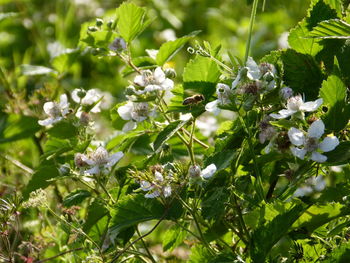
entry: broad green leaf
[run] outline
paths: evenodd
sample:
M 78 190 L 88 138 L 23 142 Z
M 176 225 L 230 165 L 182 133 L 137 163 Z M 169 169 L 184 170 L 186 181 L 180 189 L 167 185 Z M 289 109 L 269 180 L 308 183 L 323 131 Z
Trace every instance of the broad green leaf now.
M 183 121 L 179 120 L 171 123 L 160 132 L 155 140 L 153 144 L 153 147 L 155 152 L 159 152 L 161 150 L 161 146 L 168 140 L 180 129 L 189 121 Z
M 156 59 L 157 64 L 161 66 L 162 65 L 173 57 L 188 41 L 200 32 L 201 31 L 194 31 L 188 35 L 184 36 L 173 41 L 169 41 L 163 44 L 160 48 L 157 54 Z
M 64 120 L 55 124 L 52 128 L 48 130 L 48 134 L 49 134 L 54 137 L 62 139 L 65 139 L 73 137 L 77 135 L 78 131 L 77 127 L 72 124 L 71 122 Z
M 305 209 L 305 205 L 300 203 L 296 203 L 288 210 L 275 216 L 273 219 L 266 224 L 259 227 L 253 232 L 251 239 L 251 257 L 254 263 L 264 263 L 267 256 L 272 248 L 281 238 L 287 234 L 291 226 L 301 215 Z
M 230 196 L 230 194 L 227 189 L 227 187 L 217 187 L 210 189 L 210 192 L 206 194 L 202 201 L 201 206 L 202 204 L 202 214 L 203 218 L 210 219 L 216 219 L 221 217 L 224 216 L 225 208 Z
M 350 118 L 350 105 L 346 103 L 347 90 L 346 87 L 340 78 L 334 75 L 330 75 L 322 84 L 322 88 L 320 90 L 320 95 L 324 101 L 324 105 L 328 106 L 328 111 L 324 114 L 323 119 L 328 130 L 340 131 L 346 126 Z
M 45 188 L 51 184 L 50 179 L 57 177 L 60 175 L 58 170 L 55 166 L 54 163 L 46 163 L 41 166 L 38 169 L 32 176 L 26 187 L 24 188 L 23 193 L 23 198 L 26 199 L 29 197 L 30 192 L 34 191 L 40 188 L 44 189 Z
M 51 61 L 52 66 L 60 73 L 63 73 L 67 71 L 73 64 L 76 60 L 78 56 L 78 54 L 77 50 L 67 49 L 66 51 L 59 55 L 53 58 L 52 63 Z
M 83 228 L 84 232 L 89 232 L 92 227 L 102 218 L 108 215 L 109 213 L 108 211 L 101 201 L 95 199 L 87 209 L 87 217 L 84 224 Z
M 332 151 L 325 153 L 324 153 L 327 157 L 327 163 L 325 164 L 332 165 L 339 165 L 348 163 L 350 159 L 350 143 L 349 141 L 346 141 L 342 142 Z
M 219 79 L 220 73 L 220 71 L 216 63 L 208 58 L 200 56 L 196 56 L 195 58 L 190 60 L 187 64 L 184 70 L 183 76 L 183 80 L 185 83 L 198 82 L 202 82 L 217 83 Z
M 183 242 L 186 237 L 187 233 L 184 229 L 177 225 L 174 225 L 165 232 L 163 238 L 162 236 L 163 242 L 163 251 L 167 251 L 168 250 L 172 251 L 173 249 L 177 247 Z M 184 226 L 185 228 L 188 226 Z
M 182 213 L 182 209 L 178 202 L 173 202 L 169 208 L 164 207 L 161 202 L 156 199 L 146 199 L 141 193 L 136 195 L 130 195 L 126 196 L 120 200 L 118 202 L 112 210 L 111 213 L 112 217 L 110 230 L 114 232 L 114 233 L 118 233 L 124 229 L 139 224 L 139 223 L 151 220 L 163 218 L 164 219 L 174 219 L 179 217 Z
M 310 234 L 316 229 L 321 226 L 337 218 L 350 214 L 350 208 L 341 204 L 337 203 L 322 205 L 313 205 L 306 210 L 295 222 L 292 226 L 292 229 L 302 228 L 307 230 Z
M 55 74 L 58 73 L 54 70 L 50 68 L 42 66 L 38 66 L 32 65 L 24 64 L 20 66 L 22 75 L 28 76 L 41 75 L 45 75 L 53 73 Z
M 117 12 L 117 20 L 118 18 L 117 24 L 118 30 L 120 34 L 126 42 L 131 42 L 137 35 L 143 31 L 150 21 L 145 19 L 146 11 L 142 8 L 132 3 L 128 3 L 124 2 L 118 7 Z
M 89 191 L 81 189 L 78 189 L 73 192 L 68 194 L 64 199 L 63 201 L 63 205 L 66 207 L 71 207 L 71 206 L 80 204 L 82 201 L 91 196 L 91 194 Z
M 196 245 L 191 248 L 191 252 L 190 257 L 188 261 L 188 263 L 209 263 L 209 262 L 213 257 L 209 251 L 205 246 L 201 245 Z
M 17 115 L 13 114 L 8 115 L 4 113 L 0 113 L 1 118 L 0 125 L 0 144 L 14 141 L 26 138 L 30 138 L 42 127 L 38 123 L 38 119 L 33 117 Z
M 328 20 L 321 22 L 315 27 L 313 29 L 310 34 L 310 36 L 318 38 L 327 39 L 349 39 L 350 37 L 350 24 L 338 19 L 331 19 L 333 20 Z
M 217 169 L 217 171 L 227 168 L 230 164 L 233 159 L 237 156 L 237 152 L 232 150 L 222 150 L 215 152 L 211 155 L 205 159 L 205 166 L 212 164 L 212 163 L 216 165 Z
M 318 97 L 319 89 L 323 80 L 323 76 L 319 66 L 313 58 L 309 55 L 302 54 L 290 49 L 289 49 L 282 54 L 282 59 L 284 67 L 284 80 L 287 85 L 292 88 L 295 93 L 305 94 L 307 101 L 316 99 Z

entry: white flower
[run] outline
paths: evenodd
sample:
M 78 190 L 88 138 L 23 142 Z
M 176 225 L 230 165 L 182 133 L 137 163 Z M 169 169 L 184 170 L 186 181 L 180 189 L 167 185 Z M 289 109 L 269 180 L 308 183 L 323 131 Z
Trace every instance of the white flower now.
M 218 97 L 218 99 L 213 101 L 206 104 L 205 108 L 208 112 L 212 112 L 214 115 L 218 115 L 219 114 L 221 110 L 218 106 L 228 104 L 231 102 L 230 98 L 232 94 L 232 90 L 228 85 L 220 83 L 218 83 L 216 88 L 216 92 Z
M 61 120 L 62 120 L 62 118 L 68 114 L 69 110 L 69 105 L 68 100 L 66 94 L 62 94 L 60 97 L 60 101 L 59 103 L 53 102 L 46 102 L 43 107 L 44 111 L 49 117 L 49 118 L 43 120 L 39 120 L 38 123 L 43 126 L 46 126 L 51 125 Z
M 294 192 L 293 196 L 298 197 L 309 195 L 313 193 L 315 191 L 319 192 L 323 190 L 326 186 L 326 182 L 321 174 L 318 176 L 309 178 L 306 182 L 306 185 L 303 186 L 299 188 Z
M 246 66 L 240 69 L 235 80 L 232 83 L 231 87 L 232 89 L 236 88 L 240 81 L 241 81 L 242 77 L 246 77 L 251 80 L 256 80 L 256 81 L 260 79 L 262 75 L 260 71 L 259 67 L 255 61 L 250 57 L 248 57 L 246 64 Z
M 207 179 L 213 176 L 217 170 L 217 168 L 215 164 L 210 164 L 204 169 L 202 171 L 199 165 L 193 165 L 189 167 L 189 173 L 190 177 L 195 178 L 200 177 L 206 179 Z
M 129 101 L 124 105 L 119 107 L 117 111 L 120 116 L 123 120 L 125 120 L 129 121 L 124 125 L 123 130 L 125 132 L 136 128 L 137 124 L 137 122 L 141 122 L 145 120 L 150 116 L 154 116 L 154 111 L 150 111 L 149 108 L 149 104 L 146 102 L 135 102 Z
M 112 103 L 113 99 L 112 95 L 108 92 L 103 92 L 98 89 L 91 89 L 87 91 L 86 91 L 82 89 L 74 89 L 71 94 L 73 100 L 77 103 L 79 103 L 84 106 L 88 106 L 92 105 L 96 103 L 92 109 L 91 108 L 90 112 L 97 113 L 101 111 L 101 107 L 103 109 L 108 109 Z M 78 112 L 81 112 L 81 109 L 79 109 Z M 77 114 L 78 117 L 80 117 L 80 114 Z
M 150 182 L 144 180 L 140 181 L 140 188 L 144 191 L 145 191 L 149 192 L 145 194 L 145 198 L 154 198 L 158 197 L 162 195 L 166 198 L 170 196 L 172 192 L 172 190 L 171 186 L 166 183 L 169 183 L 165 181 L 163 176 L 160 172 L 156 171 L 154 174 L 154 181 Z
M 318 120 L 313 122 L 310 127 L 306 136 L 305 136 L 303 132 L 293 127 L 288 132 L 288 136 L 291 142 L 295 146 L 291 146 L 291 150 L 292 154 L 301 159 L 303 159 L 307 153 L 311 153 L 311 160 L 322 163 L 326 161 L 327 157 L 318 151 L 327 152 L 334 150 L 338 146 L 339 142 L 338 138 L 334 136 L 328 136 L 321 142 L 318 141 L 324 133 L 325 126 L 322 120 Z M 302 146 L 304 148 L 298 148 Z
M 323 103 L 323 99 L 321 98 L 314 101 L 306 102 L 304 102 L 300 94 L 296 96 L 292 97 L 287 100 L 287 109 L 280 110 L 277 114 L 270 114 L 270 116 L 276 119 L 283 119 L 288 117 L 300 111 L 303 115 L 303 112 L 312 112 L 318 109 L 319 106 Z
M 118 152 L 114 154 L 110 155 L 109 155 L 107 151 L 104 147 L 100 146 L 94 151 L 90 153 L 86 156 L 87 155 L 80 155 L 79 158 L 80 160 L 90 166 L 90 169 L 86 170 L 85 173 L 90 174 L 99 174 L 102 170 L 107 169 L 111 167 L 117 163 L 124 155 L 122 152 Z
M 173 88 L 174 84 L 174 83 L 171 79 L 167 78 L 161 67 L 157 67 L 153 72 L 149 70 L 142 71 L 142 74 L 135 77 L 134 82 L 137 85 L 145 88 L 142 90 L 138 90 L 138 95 L 146 93 L 146 92 L 163 91 L 169 90 Z

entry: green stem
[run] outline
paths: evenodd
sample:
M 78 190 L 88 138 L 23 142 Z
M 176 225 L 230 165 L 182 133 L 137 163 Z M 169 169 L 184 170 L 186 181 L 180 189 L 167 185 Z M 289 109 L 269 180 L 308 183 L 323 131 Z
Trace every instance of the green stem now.
M 148 257 L 153 263 L 157 263 L 156 262 L 149 250 L 147 246 L 142 237 L 141 233 L 139 231 L 137 225 L 136 227 L 136 231 L 140 239 L 143 246 L 146 251 L 147 255 L 148 253 Z
M 104 183 L 103 185 L 99 179 L 101 175 L 100 173 L 98 176 L 96 176 L 94 175 L 95 180 L 97 181 L 98 185 L 100 185 L 103 190 L 110 199 L 114 205 L 115 203 L 115 201 L 104 185 Z
M 250 21 L 249 29 L 248 40 L 247 40 L 245 56 L 244 62 L 246 63 L 249 55 L 251 42 L 251 38 L 254 24 L 257 10 L 257 8 L 259 0 L 254 0 L 251 14 Z

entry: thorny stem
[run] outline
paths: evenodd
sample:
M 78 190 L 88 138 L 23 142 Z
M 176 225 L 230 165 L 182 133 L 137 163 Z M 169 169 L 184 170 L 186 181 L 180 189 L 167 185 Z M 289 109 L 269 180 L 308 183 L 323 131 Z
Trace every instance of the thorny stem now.
M 248 39 L 246 45 L 246 50 L 245 55 L 244 64 L 246 63 L 249 55 L 250 49 L 251 40 L 253 28 L 257 11 L 257 8 L 259 0 L 254 0 L 252 8 L 251 16 L 250 21 L 249 30 Z

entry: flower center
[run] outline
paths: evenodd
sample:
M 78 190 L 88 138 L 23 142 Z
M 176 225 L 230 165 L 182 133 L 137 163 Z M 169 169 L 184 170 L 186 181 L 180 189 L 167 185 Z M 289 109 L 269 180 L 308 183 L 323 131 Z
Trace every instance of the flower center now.
M 92 154 L 92 156 L 91 157 L 96 164 L 99 165 L 103 165 L 108 163 L 108 153 L 105 149 L 99 148 Z
M 135 103 L 134 110 L 138 116 L 143 117 L 147 117 L 148 115 L 148 104 L 141 103 L 140 104 L 136 104 Z
M 58 104 L 56 103 L 54 103 L 52 107 L 52 108 L 49 109 L 47 114 L 51 117 L 53 118 L 61 116 L 61 110 Z
M 315 151 L 318 147 L 318 140 L 319 139 L 310 137 L 306 139 L 305 146 L 305 150 L 309 152 Z
M 303 100 L 302 100 L 301 96 L 294 96 L 296 97 L 292 97 L 288 99 L 287 106 L 288 109 L 296 111 L 299 111 L 300 106 L 303 104 Z

